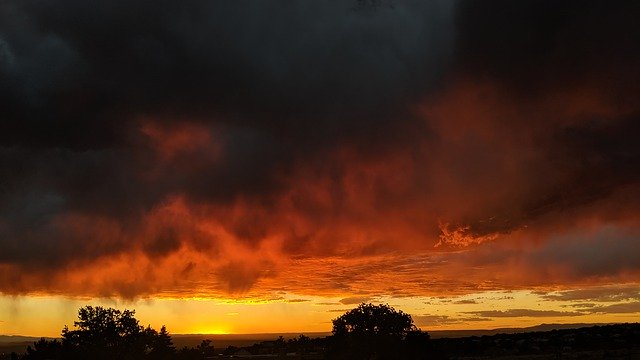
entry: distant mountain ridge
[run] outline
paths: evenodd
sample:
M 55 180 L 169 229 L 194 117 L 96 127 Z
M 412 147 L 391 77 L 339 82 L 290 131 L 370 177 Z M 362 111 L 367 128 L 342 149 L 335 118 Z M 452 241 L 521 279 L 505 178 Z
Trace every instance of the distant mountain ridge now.
M 436 330 L 422 329 L 429 333 L 432 338 L 492 335 L 502 333 L 516 333 L 527 332 L 546 331 L 577 328 L 595 326 L 609 325 L 612 323 L 590 323 L 550 324 L 542 323 L 544 324 L 521 328 L 509 328 L 481 329 L 459 330 Z M 260 341 L 277 339 L 279 335 L 286 339 L 294 338 L 302 334 L 312 338 L 329 336 L 332 332 L 287 332 L 285 333 L 265 333 L 243 334 L 171 334 L 172 338 L 180 343 L 189 338 L 194 338 L 218 340 L 236 341 L 243 342 L 255 340 Z M 43 337 L 35 336 L 12 335 L 0 335 L 0 343 L 9 343 L 36 341 Z M 55 337 L 44 337 L 49 340 L 57 338 Z
M 503 333 L 507 334 L 529 332 L 549 331 L 553 330 L 574 329 L 586 327 L 610 325 L 613 323 L 581 323 L 559 324 L 547 324 L 543 323 L 538 325 L 520 328 L 503 328 L 472 330 L 434 330 L 422 329 L 429 333 L 432 338 L 459 337 L 494 335 Z
M 37 341 L 43 337 L 28 336 L 16 335 L 0 335 L 0 343 L 9 343 L 24 342 Z M 44 337 L 44 338 L 49 340 L 54 339 L 56 338 L 52 337 Z

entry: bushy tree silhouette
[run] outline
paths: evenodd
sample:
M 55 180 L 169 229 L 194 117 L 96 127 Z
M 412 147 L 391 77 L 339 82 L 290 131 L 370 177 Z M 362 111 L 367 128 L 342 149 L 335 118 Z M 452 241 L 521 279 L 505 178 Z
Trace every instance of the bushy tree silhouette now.
M 66 325 L 62 332 L 62 344 L 66 353 L 73 354 L 75 358 L 83 359 L 87 358 L 98 359 L 139 359 L 144 357 L 147 349 L 148 339 L 144 329 L 134 317 L 135 311 L 126 310 L 122 311 L 110 308 L 86 306 L 80 309 L 78 315 L 79 321 L 74 321 L 74 330 L 70 330 Z
M 347 312 L 341 316 L 333 320 L 333 332 L 334 336 L 343 336 L 347 335 L 358 336 L 382 336 L 403 339 L 407 333 L 416 329 L 413 323 L 411 316 L 401 311 L 397 311 L 388 305 L 375 305 L 362 303 L 358 307 Z
M 405 359 L 409 350 L 412 354 L 412 358 L 421 356 L 417 352 L 422 350 L 415 342 L 424 342 L 428 341 L 428 335 L 416 328 L 410 315 L 396 310 L 388 305 L 376 305 L 364 303 L 333 320 L 333 343 L 328 355 L 332 358 L 339 359 Z
M 135 311 L 126 310 L 122 311 L 110 308 L 86 306 L 78 310 L 78 321 L 75 320 L 73 330 L 66 326 L 62 329 L 62 341 L 42 339 L 27 348 L 27 352 L 21 359 L 26 360 L 55 359 L 91 359 L 100 360 L 107 359 L 130 360 L 146 359 L 159 360 L 167 360 L 176 358 L 176 351 L 171 338 L 164 325 L 159 332 L 148 326 L 145 330 L 135 317 Z
M 39 341 L 35 342 L 33 347 L 29 346 L 27 348 L 25 358 L 32 360 L 36 360 L 55 359 L 60 357 L 62 349 L 62 343 L 55 339 L 50 341 L 45 339 L 46 338 L 41 338 Z
M 212 356 L 215 355 L 215 350 L 211 340 L 202 340 L 201 344 L 198 347 L 198 349 L 203 358 L 207 358 Z
M 158 332 L 151 328 L 150 326 L 145 329 L 146 335 L 149 340 L 149 347 L 148 358 L 155 360 L 164 360 L 173 359 L 176 353 L 176 350 L 171 338 L 164 324 L 159 332 Z

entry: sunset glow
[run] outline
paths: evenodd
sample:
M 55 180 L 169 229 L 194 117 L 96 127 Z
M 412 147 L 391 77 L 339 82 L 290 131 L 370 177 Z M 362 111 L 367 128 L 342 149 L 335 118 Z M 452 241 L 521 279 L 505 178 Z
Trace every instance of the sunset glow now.
M 178 334 L 310 333 L 331 331 L 331 320 L 362 302 L 389 304 L 410 314 L 422 330 L 523 328 L 544 323 L 613 323 L 638 321 L 640 317 L 640 106 L 640 32 L 637 5 L 541 1 L 408 1 L 307 3 L 160 1 L 151 8 L 143 2 L 114 0 L 94 8 L 76 0 L 38 1 L 11 0 L 0 3 L 0 333 L 58 337 L 64 324 L 73 325 L 78 308 L 88 304 L 134 309 L 140 322 Z

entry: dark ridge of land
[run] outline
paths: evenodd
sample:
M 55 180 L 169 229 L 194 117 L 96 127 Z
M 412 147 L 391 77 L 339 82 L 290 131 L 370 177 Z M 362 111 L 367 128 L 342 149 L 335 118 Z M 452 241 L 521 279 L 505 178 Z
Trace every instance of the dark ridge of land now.
M 521 360 L 566 359 L 640 359 L 640 323 L 596 325 L 579 327 L 583 324 L 546 324 L 522 329 L 512 328 L 476 331 L 476 335 L 468 336 L 459 336 L 465 333 L 458 331 L 452 332 L 458 336 L 442 337 L 446 331 L 433 331 L 431 339 L 428 343 L 429 358 L 440 359 L 478 360 L 483 359 Z M 307 333 L 304 348 L 297 339 L 299 333 L 285 334 L 247 334 L 219 335 L 181 334 L 171 336 L 177 348 L 195 346 L 204 339 L 211 339 L 218 355 L 214 358 L 246 357 L 254 359 L 280 358 L 287 359 L 322 359 L 332 340 L 328 333 Z M 0 360 L 8 359 L 11 352 L 23 353 L 28 345 L 32 345 L 33 341 L 24 341 L 37 338 L 3 336 L 0 342 Z M 486 335 L 487 331 L 500 332 Z M 7 339 L 19 340 L 15 342 L 7 342 Z M 276 340 L 280 335 L 284 339 Z M 468 333 L 474 330 L 464 331 Z
M 292 332 L 288 333 L 268 333 L 246 334 L 171 334 L 175 345 L 179 348 L 183 346 L 191 347 L 200 344 L 201 341 L 207 339 L 212 340 L 217 347 L 237 346 L 238 347 L 249 346 L 262 341 L 274 340 L 281 336 L 286 340 L 295 338 L 302 334 L 311 338 L 321 338 L 332 335 L 330 332 Z M 473 330 L 426 330 L 432 339 L 447 338 L 457 338 L 475 336 L 487 336 L 505 333 L 507 334 L 516 333 L 582 328 L 597 325 L 609 325 L 609 323 L 602 324 L 586 323 L 574 323 L 572 324 L 542 324 L 534 326 L 521 328 L 504 328 Z
M 630 324 L 607 324 L 603 325 L 581 324 L 544 324 L 527 328 L 509 328 L 474 331 L 432 331 L 432 338 L 429 342 L 429 358 L 437 359 L 464 360 L 496 359 L 507 360 L 584 359 L 640 359 L 640 322 Z M 275 358 L 290 359 L 323 359 L 326 350 L 332 341 L 330 337 L 311 337 L 306 352 L 300 353 L 287 346 L 275 353 L 275 334 L 261 334 L 265 340 L 246 346 L 229 345 L 225 347 L 213 341 L 217 349 L 224 349 L 220 358 L 242 357 L 256 359 L 271 359 Z M 183 335 L 183 339 L 188 337 L 198 335 Z M 443 337 L 448 333 L 455 336 Z M 288 339 L 295 339 L 294 335 Z M 317 335 L 326 335 L 324 332 Z
M 188 347 L 193 347 L 199 345 L 204 340 L 211 340 L 216 348 L 225 348 L 229 346 L 244 347 L 265 341 L 276 340 L 280 335 L 286 340 L 297 338 L 301 333 L 311 338 L 323 338 L 331 335 L 331 332 L 313 332 L 307 333 L 299 332 L 297 333 L 269 333 L 247 334 L 172 334 L 173 343 L 177 348 Z
M 500 334 L 508 334 L 532 332 L 546 331 L 568 329 L 575 329 L 594 326 L 612 325 L 612 323 L 582 323 L 560 324 L 542 324 L 529 327 L 517 328 L 506 328 L 462 330 L 431 330 L 425 329 L 430 335 L 432 339 L 443 338 L 455 338 L 477 336 L 488 336 Z
M 280 335 L 286 340 L 297 337 L 302 334 L 311 338 L 316 338 L 330 336 L 332 332 L 290 332 L 286 333 L 264 333 L 242 334 L 170 334 L 175 342 L 191 343 L 197 340 L 197 345 L 204 339 L 234 342 L 248 343 L 250 345 L 260 341 L 277 339 Z M 524 332 L 547 331 L 558 329 L 570 329 L 594 326 L 597 325 L 610 325 L 610 323 L 572 323 L 570 324 L 542 324 L 534 326 L 521 328 L 506 328 L 484 329 L 460 330 L 436 330 L 422 329 L 428 332 L 433 339 L 440 338 L 453 338 L 475 336 L 493 335 L 503 333 L 519 333 Z M 42 337 L 34 336 L 12 335 L 0 335 L 0 346 L 4 344 L 11 343 L 32 342 L 40 340 Z M 43 337 L 50 341 L 58 337 Z
M 25 353 L 27 346 L 33 346 L 33 343 L 41 339 L 42 337 L 23 336 L 17 335 L 0 335 L 0 359 L 3 354 L 9 354 L 13 352 L 20 353 Z M 48 340 L 52 340 L 55 338 L 47 337 L 43 337 Z
M 522 360 L 535 359 L 640 359 L 640 323 L 596 325 L 587 327 L 563 329 L 555 329 L 547 331 L 520 332 L 511 334 L 503 333 L 493 335 L 475 336 L 459 338 L 445 338 L 435 339 L 431 341 L 433 347 L 439 354 L 445 354 L 447 359 L 463 359 L 467 360 L 484 359 L 518 359 Z
M 27 336 L 15 335 L 0 335 L 0 344 L 10 343 L 30 341 L 36 341 L 42 338 L 42 337 Z M 44 337 L 45 339 L 50 340 L 54 339 L 56 338 L 50 337 Z

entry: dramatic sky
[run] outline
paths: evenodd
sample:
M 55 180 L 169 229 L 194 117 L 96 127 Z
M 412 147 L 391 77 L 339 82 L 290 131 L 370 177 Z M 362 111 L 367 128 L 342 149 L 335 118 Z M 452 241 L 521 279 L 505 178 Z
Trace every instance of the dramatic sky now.
M 547 322 L 612 322 L 637 320 L 640 310 L 640 1 L 470 0 L 291 1 L 5 0 L 0 1 L 0 334 L 54 335 L 73 320 L 78 307 L 89 304 L 134 308 L 144 323 L 166 324 L 172 332 L 237 332 L 330 331 L 330 320 L 361 301 L 388 303 L 411 314 L 422 329 L 524 326 Z

